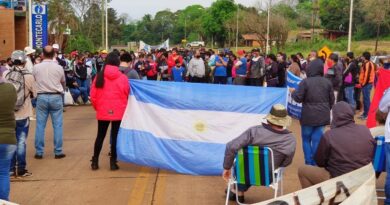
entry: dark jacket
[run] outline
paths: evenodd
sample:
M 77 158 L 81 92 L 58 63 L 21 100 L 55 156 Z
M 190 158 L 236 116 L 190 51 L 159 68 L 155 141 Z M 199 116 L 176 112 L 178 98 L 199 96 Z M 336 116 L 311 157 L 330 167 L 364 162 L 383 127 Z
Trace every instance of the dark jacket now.
M 315 155 L 315 160 L 318 166 L 323 167 L 328 171 L 332 177 L 336 177 L 358 169 L 370 163 L 371 163 L 374 154 L 375 142 L 368 128 L 363 125 L 357 125 L 354 121 L 354 112 L 350 105 L 345 102 L 339 102 L 334 106 L 332 111 L 333 115 L 331 130 L 326 132 L 321 140 Z
M 359 69 L 358 62 L 356 60 L 352 60 L 347 67 L 343 73 L 343 82 L 345 87 L 351 86 L 355 86 L 355 84 L 358 84 L 359 78 Z M 350 74 L 352 75 L 352 82 L 350 83 L 345 82 L 345 78 Z
M 278 87 L 284 87 L 286 83 L 286 73 L 287 63 L 285 62 L 279 62 L 278 65 L 278 73 L 277 71 L 278 79 Z
M 0 91 L 1 95 L 0 100 L 0 144 L 16 144 L 15 129 L 16 125 L 15 118 L 15 114 L 14 110 L 17 98 L 17 94 L 15 88 L 12 84 L 8 83 L 0 82 Z
M 291 94 L 295 101 L 303 104 L 302 111 L 302 116 L 300 120 L 301 125 L 312 126 L 322 126 L 330 124 L 330 111 L 335 101 L 335 97 L 333 91 L 333 87 L 330 81 L 323 77 L 323 63 L 321 59 L 316 59 L 309 64 L 307 71 L 307 79 L 302 80 L 297 90 Z
M 86 80 L 87 78 L 87 66 L 83 63 L 79 64 L 78 63 L 75 67 L 75 74 L 77 77 L 78 78 L 81 80 Z
M 230 142 L 226 145 L 225 156 L 223 165 L 224 169 L 230 169 L 233 165 L 234 159 L 237 152 L 239 150 L 250 145 L 255 145 L 261 147 L 267 146 L 273 150 L 274 155 L 275 169 L 279 167 L 287 167 L 292 161 L 293 157 L 295 153 L 296 143 L 295 137 L 288 130 L 280 131 L 273 130 L 268 124 L 261 125 L 250 128 L 238 137 Z
M 339 64 L 335 64 L 335 65 L 328 69 L 328 73 L 325 75 L 327 79 L 329 79 L 331 81 L 333 88 L 334 91 L 340 91 L 340 90 L 342 83 L 342 69 Z

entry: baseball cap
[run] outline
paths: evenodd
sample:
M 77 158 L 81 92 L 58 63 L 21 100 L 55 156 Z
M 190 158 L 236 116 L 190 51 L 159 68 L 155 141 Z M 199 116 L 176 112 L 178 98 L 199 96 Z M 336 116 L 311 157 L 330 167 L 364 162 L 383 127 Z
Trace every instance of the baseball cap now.
M 26 58 L 27 58 L 25 53 L 24 52 L 20 50 L 18 50 L 14 51 L 11 55 L 11 59 L 13 63 L 14 63 L 18 61 L 21 63 L 25 63 L 26 62 Z

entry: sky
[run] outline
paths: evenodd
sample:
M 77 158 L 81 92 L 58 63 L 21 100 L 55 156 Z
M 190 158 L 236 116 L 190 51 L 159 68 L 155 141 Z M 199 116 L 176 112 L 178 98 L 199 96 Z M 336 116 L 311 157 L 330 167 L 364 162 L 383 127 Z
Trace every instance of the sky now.
M 190 5 L 199 4 L 205 7 L 209 7 L 215 0 L 112 0 L 109 6 L 117 10 L 118 14 L 127 13 L 131 20 L 138 20 L 142 18 L 146 14 L 151 14 L 153 15 L 159 11 L 169 9 L 173 12 L 184 8 Z M 255 6 L 259 0 L 235 0 L 235 2 L 246 6 Z

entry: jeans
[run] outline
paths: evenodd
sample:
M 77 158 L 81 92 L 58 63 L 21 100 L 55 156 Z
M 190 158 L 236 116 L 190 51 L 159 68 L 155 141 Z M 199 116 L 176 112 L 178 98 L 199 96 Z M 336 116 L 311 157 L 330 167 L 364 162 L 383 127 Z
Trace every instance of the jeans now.
M 83 80 L 78 78 L 76 79 L 77 81 L 77 85 L 78 83 L 79 87 L 81 87 L 86 90 L 87 96 L 87 97 L 89 96 L 90 86 L 90 79 L 87 79 Z
M 54 151 L 55 155 L 62 154 L 63 132 L 63 106 L 62 99 L 61 95 L 39 94 L 37 98 L 36 119 L 35 146 L 36 151 L 36 155 L 43 155 L 44 151 L 44 144 L 45 142 L 44 137 L 45 133 L 45 129 L 49 115 L 50 114 L 52 120 L 52 124 L 54 132 Z
M 233 85 L 233 78 L 232 77 L 228 77 L 227 80 L 227 84 L 231 85 L 232 83 Z
M 390 143 L 385 143 L 386 161 L 386 171 L 387 173 L 385 185 L 385 194 L 386 198 L 385 203 L 386 205 L 390 205 Z
M 344 88 L 344 95 L 347 102 L 349 104 L 355 109 L 356 107 L 356 102 L 354 98 L 354 86 L 349 86 Z
M 226 84 L 227 82 L 227 77 L 223 76 L 214 76 L 214 84 Z
M 83 87 L 78 87 L 80 88 L 69 88 L 71 94 L 74 101 L 75 102 L 77 102 L 78 97 L 81 96 L 84 103 L 87 103 L 88 101 L 88 92 L 87 88 Z
M 4 144 L 0 144 L 0 199 L 8 201 L 9 200 L 10 184 L 10 180 L 9 169 L 11 161 L 12 158 L 16 149 L 16 145 Z
M 301 125 L 302 139 L 303 150 L 304 154 L 305 164 L 307 165 L 311 165 L 316 166 L 316 164 L 314 160 L 314 156 L 317 150 L 319 144 L 322 137 L 325 126 L 309 126 Z
M 21 120 L 16 120 L 16 130 L 17 148 L 15 153 L 11 161 L 10 171 L 12 172 L 15 171 L 16 166 L 17 166 L 17 170 L 19 174 L 24 173 L 26 169 L 26 142 L 29 130 L 29 126 L 30 122 L 29 123 L 29 118 Z
M 370 97 L 372 86 L 372 84 L 368 84 L 362 87 L 363 99 L 364 110 L 363 115 L 365 117 L 369 116 L 368 115 L 369 110 L 370 106 Z

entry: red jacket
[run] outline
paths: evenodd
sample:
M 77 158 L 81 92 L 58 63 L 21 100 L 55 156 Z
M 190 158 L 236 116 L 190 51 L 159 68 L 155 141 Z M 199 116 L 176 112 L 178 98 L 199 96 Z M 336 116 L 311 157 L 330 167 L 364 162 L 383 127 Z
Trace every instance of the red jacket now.
M 130 92 L 130 88 L 128 79 L 125 75 L 120 72 L 118 67 L 114 66 L 107 65 L 104 69 L 104 84 L 103 88 L 95 88 L 96 78 L 92 84 L 91 93 L 91 101 L 96 112 L 96 116 L 97 120 L 113 121 L 117 121 L 122 120 L 127 104 L 128 98 Z
M 176 66 L 176 65 L 175 61 L 178 60 L 179 60 L 182 65 L 183 63 L 183 57 L 179 55 L 176 55 L 175 58 L 172 54 L 171 56 L 169 56 L 167 61 L 168 67 L 168 73 L 171 74 L 172 68 Z

